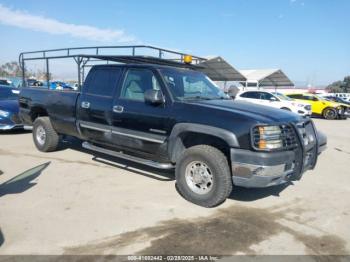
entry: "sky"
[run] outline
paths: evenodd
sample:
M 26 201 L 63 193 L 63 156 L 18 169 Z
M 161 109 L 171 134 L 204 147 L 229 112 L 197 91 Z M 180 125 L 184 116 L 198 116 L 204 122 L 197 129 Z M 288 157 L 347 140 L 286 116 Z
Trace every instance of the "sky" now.
M 350 21 L 349 16 L 350 0 L 198 0 L 102 0 L 98 1 L 64 0 L 57 1 L 49 0 L 0 0 L 0 63 L 17 60 L 19 52 L 55 48 L 80 46 L 146 44 L 182 51 L 201 56 L 221 55 L 237 69 L 251 69 L 280 68 L 298 85 L 326 85 L 350 75 Z M 63 68 L 62 64 L 56 66 Z

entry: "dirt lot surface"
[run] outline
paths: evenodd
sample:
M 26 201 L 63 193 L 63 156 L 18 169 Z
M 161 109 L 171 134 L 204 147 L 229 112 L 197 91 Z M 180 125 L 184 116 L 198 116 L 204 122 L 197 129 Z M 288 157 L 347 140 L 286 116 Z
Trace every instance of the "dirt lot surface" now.
M 173 172 L 166 173 L 125 162 L 110 162 L 111 159 L 95 158 L 93 154 L 80 149 L 79 144 L 68 141 L 62 151 L 51 153 L 40 153 L 34 147 L 30 133 L 17 132 L 0 134 L 0 254 L 214 254 L 218 255 L 239 254 L 350 254 L 350 121 L 330 121 L 315 119 L 316 127 L 328 135 L 328 149 L 320 157 L 316 169 L 305 174 L 302 180 L 286 186 L 263 189 L 249 189 L 235 188 L 230 198 L 218 208 L 207 209 L 196 206 L 184 200 L 176 191 Z

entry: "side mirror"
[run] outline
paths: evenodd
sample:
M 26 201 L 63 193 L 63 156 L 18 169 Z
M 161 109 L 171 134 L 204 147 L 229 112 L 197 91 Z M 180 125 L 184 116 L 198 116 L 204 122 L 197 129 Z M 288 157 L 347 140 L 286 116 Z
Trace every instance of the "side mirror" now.
M 275 102 L 279 100 L 277 98 L 272 96 L 270 99 L 270 102 Z
M 145 102 L 152 105 L 158 105 L 163 104 L 165 103 L 165 99 L 163 94 L 161 90 L 156 90 L 150 89 L 145 91 L 144 96 Z

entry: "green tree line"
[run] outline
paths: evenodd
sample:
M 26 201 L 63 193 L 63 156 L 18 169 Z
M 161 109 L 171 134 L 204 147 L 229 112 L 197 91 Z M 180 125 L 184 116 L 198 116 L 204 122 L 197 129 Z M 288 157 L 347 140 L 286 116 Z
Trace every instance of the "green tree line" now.
M 329 92 L 336 93 L 349 93 L 350 91 L 350 76 L 346 76 L 343 81 L 338 81 L 334 82 L 331 84 L 327 86 L 327 90 L 329 90 Z
M 12 62 L 8 62 L 0 66 L 0 77 L 18 77 L 22 76 L 22 70 L 18 63 L 13 61 Z
M 22 77 L 22 69 L 19 64 L 18 62 L 12 61 L 13 62 L 8 62 L 0 66 L 0 77 L 8 78 L 9 77 Z M 46 79 L 46 72 L 42 71 L 43 70 L 38 70 L 35 72 L 31 70 L 25 69 L 25 78 L 32 77 L 32 76 L 38 79 Z M 50 80 L 51 78 L 51 73 L 50 76 Z

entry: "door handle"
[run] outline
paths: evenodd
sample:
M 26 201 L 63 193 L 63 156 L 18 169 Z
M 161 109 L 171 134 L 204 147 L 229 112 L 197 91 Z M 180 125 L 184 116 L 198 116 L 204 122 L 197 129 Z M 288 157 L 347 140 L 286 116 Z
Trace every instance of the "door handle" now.
M 86 109 L 90 108 L 90 103 L 86 101 L 82 101 L 84 102 L 81 102 L 81 107 Z
M 113 106 L 113 112 L 118 113 L 122 113 L 124 109 L 124 107 L 119 105 L 115 105 L 117 106 Z

